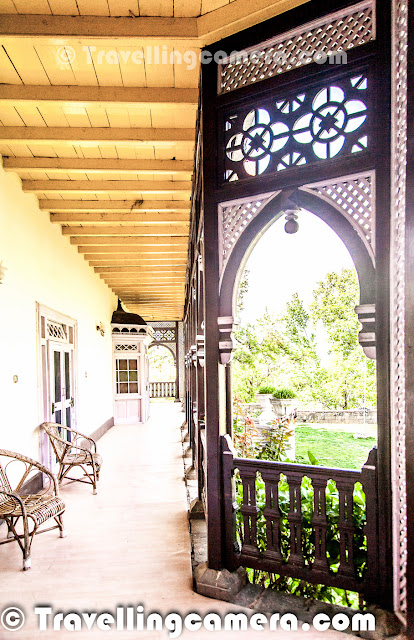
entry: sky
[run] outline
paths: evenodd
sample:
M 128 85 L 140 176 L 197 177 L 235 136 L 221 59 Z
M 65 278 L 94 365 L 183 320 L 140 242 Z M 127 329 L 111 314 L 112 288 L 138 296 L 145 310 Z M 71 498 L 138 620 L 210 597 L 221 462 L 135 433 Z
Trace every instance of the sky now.
M 310 212 L 303 210 L 298 214 L 299 231 L 291 236 L 284 231 L 285 217 L 283 216 L 273 224 L 258 242 L 248 260 L 246 267 L 250 272 L 248 291 L 244 298 L 244 311 L 239 315 L 243 323 L 249 322 L 254 323 L 256 319 L 263 315 L 266 309 L 279 315 L 283 312 L 286 304 L 296 292 L 307 306 L 312 300 L 312 292 L 318 282 L 322 280 L 328 272 L 354 267 L 351 257 L 343 242 L 329 226 Z

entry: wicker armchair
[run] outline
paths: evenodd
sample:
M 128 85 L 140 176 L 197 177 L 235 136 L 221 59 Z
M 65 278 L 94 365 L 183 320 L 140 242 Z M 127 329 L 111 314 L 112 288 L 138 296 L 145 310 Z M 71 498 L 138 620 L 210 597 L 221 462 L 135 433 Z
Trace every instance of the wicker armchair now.
M 5 520 L 7 527 L 7 539 L 0 540 L 0 544 L 17 541 L 23 553 L 23 570 L 29 569 L 31 565 L 31 548 L 34 535 L 57 528 L 60 530 L 60 537 L 65 537 L 66 535 L 63 525 L 62 515 L 65 510 L 65 505 L 59 496 L 59 490 L 57 480 L 50 470 L 35 460 L 17 453 L 6 450 L 0 448 L 0 519 Z M 24 484 L 28 483 L 33 475 L 37 475 L 41 471 L 45 477 L 44 488 L 40 493 L 26 495 Z M 39 530 L 40 526 L 52 517 L 57 523 L 53 526 Z M 13 477 L 21 477 L 13 490 L 8 476 L 11 470 Z
M 57 423 L 46 422 L 41 425 L 48 436 L 59 464 L 59 470 L 57 476 L 60 483 L 65 477 L 69 480 L 82 482 L 92 484 L 93 488 L 93 494 L 97 493 L 96 487 L 102 463 L 102 457 L 98 454 L 95 441 L 91 438 L 75 430 L 61 425 Z M 66 474 L 75 467 L 80 467 L 85 474 L 79 478 L 71 478 Z M 86 446 L 90 442 L 90 449 Z

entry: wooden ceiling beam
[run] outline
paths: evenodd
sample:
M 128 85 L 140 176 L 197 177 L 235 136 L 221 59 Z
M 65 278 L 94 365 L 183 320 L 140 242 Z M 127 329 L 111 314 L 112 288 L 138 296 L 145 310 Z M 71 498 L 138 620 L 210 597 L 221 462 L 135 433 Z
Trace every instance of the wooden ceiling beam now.
M 62 227 L 62 231 L 63 235 L 76 236 L 99 236 L 103 235 L 108 236 L 157 236 L 184 237 L 188 238 L 188 223 L 173 224 L 167 223 L 155 225 L 134 225 L 136 226 L 126 225 L 112 226 L 103 224 L 96 226 L 87 225 L 83 226 L 66 226 Z
M 242 30 L 276 16 L 310 1 L 311 0 L 257 0 L 253 3 L 249 0 L 234 0 L 234 1 L 198 17 L 197 22 L 198 35 L 203 44 L 210 44 Z
M 30 142 L 44 143 L 68 141 L 73 145 L 91 142 L 97 145 L 108 144 L 112 145 L 120 142 L 133 144 L 140 143 L 151 145 L 159 143 L 188 142 L 194 143 L 195 137 L 195 130 L 191 128 L 144 128 L 122 127 L 80 127 L 0 126 L 0 140 L 6 144 L 18 142 Z
M 124 274 L 98 274 L 101 279 L 113 282 L 130 282 L 138 286 L 140 282 L 155 283 L 176 284 L 184 284 L 184 273 L 171 274 L 167 273 L 163 274 L 150 273 L 136 274 L 129 275 L 126 273 Z
M 178 224 L 189 225 L 189 214 L 176 212 L 169 213 L 151 212 L 138 212 L 134 211 L 129 213 L 76 213 L 72 212 L 66 213 L 50 213 L 50 222 L 64 224 L 71 224 L 100 223 L 104 224 L 113 223 L 125 223 L 150 224 Z
M 78 247 L 78 252 L 84 254 L 93 255 L 98 254 L 102 256 L 108 255 L 110 257 L 124 255 L 130 258 L 136 256 L 141 257 L 150 256 L 159 257 L 159 254 L 174 258 L 178 256 L 182 257 L 187 255 L 187 245 L 163 245 L 159 246 L 153 245 L 144 245 L 139 247 L 135 246 L 91 246 L 81 243 Z
M 63 107 L 72 106 L 78 106 L 84 108 L 95 106 L 103 108 L 121 104 L 124 108 L 136 108 L 140 106 L 155 106 L 160 105 L 164 108 L 170 105 L 186 106 L 195 110 L 197 109 L 199 96 L 197 88 L 156 87 L 106 86 L 54 85 L 24 85 L 2 84 L 0 88 L 0 101 L 5 102 L 10 102 L 14 105 L 20 102 L 24 103 L 31 101 L 54 104 L 59 103 L 64 103 Z
M 164 247 L 164 251 L 170 251 L 165 248 L 167 247 L 188 247 L 188 238 L 176 236 L 177 237 L 161 236 L 134 236 L 130 237 L 102 236 L 93 236 L 89 237 L 85 236 L 70 236 L 70 244 L 85 246 L 90 245 L 114 245 L 118 246 L 133 245 L 139 246 L 144 245 L 159 247 Z
M 191 207 L 190 201 L 184 200 L 131 200 L 110 200 L 106 201 L 100 200 L 87 200 L 39 199 L 39 205 L 40 209 L 52 212 L 88 212 L 93 211 L 96 213 L 114 212 L 121 213 L 127 211 L 135 212 L 156 211 L 161 212 L 166 211 L 189 212 Z
M 88 158 L 34 157 L 10 157 L 3 157 L 3 166 L 6 171 L 18 171 L 43 172 L 47 171 L 60 172 L 92 173 L 115 172 L 123 175 L 139 173 L 145 174 L 164 173 L 170 174 L 187 173 L 193 173 L 193 162 L 182 160 L 145 160 L 135 159 L 101 158 L 92 159 Z
M 115 17 L 80 15 L 82 16 L 33 14 L 2 14 L 0 24 L 0 37 L 34 37 L 51 39 L 56 44 L 57 38 L 86 39 L 91 45 L 91 40 L 108 38 L 114 48 L 120 45 L 119 39 L 123 41 L 127 39 L 135 42 L 139 39 L 186 40 L 196 39 L 198 35 L 196 18 L 174 17 Z M 63 42 L 59 41 L 57 46 L 63 46 Z
M 114 259 L 112 255 L 108 254 L 104 254 L 106 257 L 95 259 L 95 253 L 88 257 L 86 253 L 83 257 L 88 261 L 91 267 L 103 267 L 107 266 L 109 267 L 115 265 L 125 266 L 144 265 L 149 267 L 153 267 L 169 265 L 180 265 L 185 266 L 187 262 L 186 258 L 165 256 L 155 256 L 140 258 L 131 258 L 131 256 L 127 254 L 122 254 L 122 257 Z
M 182 287 L 181 289 L 177 287 L 171 286 L 168 289 L 167 285 L 157 285 L 156 287 L 156 291 L 159 293 L 164 293 L 170 291 L 175 294 L 180 295 L 182 294 Z M 153 292 L 155 289 L 153 285 L 140 285 L 139 290 L 145 293 L 149 292 Z
M 137 273 L 137 274 L 148 273 L 159 274 L 164 273 L 181 274 L 186 272 L 186 266 L 171 266 L 163 267 L 165 266 L 151 267 L 129 266 L 106 266 L 104 267 L 95 267 L 94 270 L 96 273 L 105 274 L 119 274 L 126 273 L 131 275 Z
M 182 268 L 185 270 L 187 265 L 185 261 L 174 262 L 168 261 L 163 262 L 157 261 L 154 263 L 147 261 L 141 261 L 143 262 L 125 260 L 113 261 L 107 260 L 105 261 L 89 261 L 89 266 L 99 269 L 102 268 L 112 268 L 127 267 L 128 269 L 139 268 L 146 268 L 156 270 L 163 268 L 167 268 L 171 270 L 177 268 Z
M 167 181 L 127 180 L 22 180 L 22 188 L 24 192 L 43 193 L 60 193 L 60 194 L 77 192 L 78 193 L 109 193 L 113 192 L 150 193 L 156 194 L 180 192 L 191 192 L 192 183 L 184 181 L 177 182 Z
M 236 0 L 198 17 L 116 17 L 83 15 L 79 16 L 34 14 L 3 14 L 0 23 L 0 36 L 18 38 L 34 37 L 47 39 L 58 47 L 75 39 L 80 44 L 86 46 L 110 39 L 114 48 L 125 45 L 136 45 L 141 40 L 159 40 L 163 42 L 174 41 L 191 41 L 194 46 L 203 46 L 301 5 L 310 0 L 258 0 L 253 4 L 248 0 Z M 88 60 L 84 51 L 85 63 Z

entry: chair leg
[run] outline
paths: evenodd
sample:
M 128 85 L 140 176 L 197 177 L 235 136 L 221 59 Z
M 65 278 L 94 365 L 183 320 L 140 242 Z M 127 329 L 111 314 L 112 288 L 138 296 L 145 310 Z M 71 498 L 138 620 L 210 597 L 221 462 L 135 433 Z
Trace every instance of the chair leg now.
M 37 529 L 37 526 L 33 523 L 34 527 L 32 533 L 29 532 L 29 526 L 27 522 L 24 526 L 24 535 L 23 558 L 23 571 L 31 569 L 31 548 L 33 539 Z
M 8 528 L 7 539 L 11 539 L 15 537 L 14 534 L 14 533 L 10 526 L 8 521 L 6 521 L 7 526 Z M 11 518 L 11 523 L 13 523 L 13 518 Z
M 62 515 L 57 515 L 59 516 L 55 516 L 55 520 L 57 523 L 59 527 L 60 533 L 60 538 L 64 538 L 67 537 L 67 533 L 65 529 L 63 524 L 63 520 Z

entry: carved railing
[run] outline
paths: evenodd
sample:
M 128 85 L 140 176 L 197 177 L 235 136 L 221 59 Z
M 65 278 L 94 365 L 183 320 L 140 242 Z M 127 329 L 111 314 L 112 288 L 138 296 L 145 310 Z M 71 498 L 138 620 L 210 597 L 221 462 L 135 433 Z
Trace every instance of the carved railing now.
M 375 601 L 378 579 L 378 540 L 376 474 L 376 449 L 372 450 L 361 471 L 237 458 L 230 437 L 222 436 L 226 541 L 226 565 L 231 570 L 242 566 L 300 579 L 313 583 L 356 591 Z
M 172 382 L 149 382 L 150 388 L 150 398 L 176 398 L 176 381 Z

